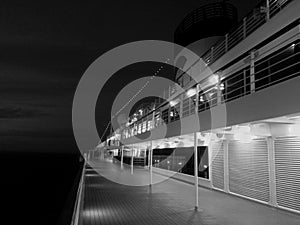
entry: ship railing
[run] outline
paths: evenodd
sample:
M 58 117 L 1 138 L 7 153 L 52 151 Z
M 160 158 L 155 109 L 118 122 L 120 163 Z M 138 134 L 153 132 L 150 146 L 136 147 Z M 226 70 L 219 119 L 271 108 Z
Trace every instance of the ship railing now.
M 278 13 L 289 3 L 294 0 L 262 0 L 261 3 L 257 5 L 253 11 L 247 15 L 237 27 L 227 34 L 201 57 L 204 62 L 208 65 L 212 64 L 214 62 L 239 43 L 274 16 Z M 242 96 L 251 93 L 249 87 L 255 86 L 251 80 L 249 75 L 243 77 L 245 81 L 243 87 L 239 87 L 235 88 L 233 84 L 230 84 L 231 89 L 226 87 L 227 92 L 223 94 L 223 98 L 219 102 L 225 102 Z M 205 100 L 201 100 L 201 110 L 205 110 L 217 104 L 216 93 L 213 93 L 216 89 L 207 91 L 204 92 L 210 96 Z M 164 99 L 168 99 L 177 91 L 176 85 L 173 85 L 163 92 L 162 98 L 158 100 L 155 104 L 156 106 L 160 105 L 162 106 L 167 101 Z M 163 120 L 161 114 L 155 117 L 158 118 L 156 122 L 150 123 L 146 122 L 146 128 L 140 128 L 141 131 L 144 130 L 148 131 L 150 128 L 147 127 L 153 127 L 156 125 L 160 125 L 164 122 L 168 122 L 175 119 Z M 150 110 L 143 114 L 143 118 L 154 111 Z M 135 126 L 136 132 L 132 132 L 136 134 L 141 133 L 139 132 L 139 125 Z M 141 118 L 140 118 L 134 123 L 138 124 L 141 123 Z M 262 79 L 258 79 L 254 82 L 258 82 Z M 188 115 L 185 110 L 184 115 Z M 148 117 L 152 119 L 152 116 Z M 225 81 L 228 83 L 230 81 Z M 123 136 L 125 135 L 123 131 Z
M 236 27 L 229 32 L 220 40 L 214 45 L 205 53 L 200 57 L 206 64 L 208 66 L 213 63 L 221 57 L 227 52 L 238 44 L 260 27 L 282 10 L 289 3 L 294 0 L 263 0 L 246 16 L 243 19 Z M 181 73 L 184 74 L 184 72 Z
M 252 33 L 258 28 L 260 27 L 284 8 L 287 4 L 294 0 L 263 0 L 257 7 L 242 20 L 240 24 L 231 31 L 225 35 L 222 39 L 209 49 L 201 58 L 209 65 L 213 63 L 228 51 L 239 43 Z M 218 49 L 218 51 L 215 50 Z
M 80 181 L 79 183 L 77 192 L 76 197 L 73 213 L 71 223 L 71 225 L 82 225 L 80 216 L 82 209 L 83 205 L 84 185 L 84 180 L 86 164 L 87 157 L 85 157 L 82 169 Z
M 220 79 L 217 83 L 206 87 L 202 90 L 199 89 L 198 100 L 195 93 L 193 96 L 187 96 L 187 92 L 184 92 L 172 98 L 176 104 L 172 104 L 168 101 L 166 101 L 155 109 L 149 112 L 143 117 L 136 121 L 131 127 L 124 128 L 121 139 L 126 139 L 132 136 L 140 134 L 158 127 L 191 115 L 195 113 L 196 101 L 198 101 L 198 113 L 207 110 L 213 107 L 259 91 L 270 86 L 277 84 L 292 78 L 300 76 L 300 61 L 298 60 L 300 57 L 300 41 L 289 41 L 295 37 L 292 37 L 286 41 L 286 46 L 275 52 L 265 56 L 260 59 L 253 62 L 253 70 L 250 69 L 251 62 L 249 62 L 241 67 L 225 74 L 219 74 Z M 205 87 L 200 82 L 199 87 Z M 245 57 L 246 62 L 250 57 Z M 204 80 L 203 82 L 208 82 Z

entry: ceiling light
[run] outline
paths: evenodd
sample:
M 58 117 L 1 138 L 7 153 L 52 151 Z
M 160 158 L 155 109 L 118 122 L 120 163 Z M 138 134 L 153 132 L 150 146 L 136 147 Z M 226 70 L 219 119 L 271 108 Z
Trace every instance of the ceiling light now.
M 196 94 L 196 89 L 192 88 L 193 89 L 189 89 L 186 93 L 186 96 L 189 97 L 190 97 Z
M 178 102 L 179 101 L 173 100 L 171 101 L 169 102 L 171 103 L 169 103 L 171 107 L 175 106 Z
M 225 89 L 224 84 L 225 83 L 221 83 L 220 88 L 220 90 L 224 90 Z

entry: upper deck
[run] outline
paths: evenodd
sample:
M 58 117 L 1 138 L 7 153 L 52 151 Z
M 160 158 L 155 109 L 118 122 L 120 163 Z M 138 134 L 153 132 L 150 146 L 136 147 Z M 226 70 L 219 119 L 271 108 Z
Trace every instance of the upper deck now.
M 162 96 L 163 101 L 155 102 L 155 110 L 145 111 L 142 117 L 136 118 L 129 118 L 129 122 L 114 133 L 110 139 L 121 140 L 125 143 L 133 143 L 139 140 L 131 138 L 137 136 L 141 142 L 146 139 L 142 136 L 147 136 L 149 131 L 154 129 L 156 134 L 151 137 L 155 139 L 163 138 L 160 131 L 163 126 L 167 126 L 169 132 L 166 136 L 175 136 L 180 126 L 179 121 L 188 125 L 186 130 L 181 130 L 181 134 L 199 131 L 199 126 L 195 125 L 195 114 L 197 114 L 201 121 L 200 131 L 224 127 L 224 123 L 211 125 L 211 111 L 221 110 L 226 104 L 227 120 L 227 126 L 236 124 L 266 119 L 300 112 L 299 108 L 295 102 L 300 93 L 298 89 L 299 82 L 299 34 L 300 34 L 298 13 L 300 9 L 300 1 L 280 1 L 270 0 L 268 7 L 263 3 L 250 13 L 236 29 L 226 35 L 223 40 L 215 45 L 206 53 L 202 57 L 204 67 L 198 68 L 195 64 L 187 66 L 184 70 L 182 77 L 189 76 L 191 81 L 184 85 L 185 92 L 171 86 Z M 279 110 L 270 110 L 270 105 Z

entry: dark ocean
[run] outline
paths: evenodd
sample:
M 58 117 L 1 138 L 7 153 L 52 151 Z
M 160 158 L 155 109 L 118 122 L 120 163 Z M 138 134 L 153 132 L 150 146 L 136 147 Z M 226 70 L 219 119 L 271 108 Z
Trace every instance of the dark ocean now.
M 0 180 L 1 190 L 0 188 L 1 216 L 1 224 L 19 224 L 42 225 L 69 225 L 73 210 L 82 164 L 79 160 L 80 156 L 75 154 L 68 154 L 12 153 L 0 153 Z

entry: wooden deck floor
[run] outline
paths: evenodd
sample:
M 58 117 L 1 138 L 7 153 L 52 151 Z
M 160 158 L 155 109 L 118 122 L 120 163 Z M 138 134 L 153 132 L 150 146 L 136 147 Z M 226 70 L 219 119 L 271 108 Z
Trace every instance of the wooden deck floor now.
M 186 224 L 209 225 L 251 225 L 263 225 L 274 224 L 300 225 L 300 215 L 295 214 L 273 208 L 257 203 L 219 192 L 202 188 L 199 188 L 199 202 L 200 210 L 196 212 L 193 208 L 194 204 L 194 190 L 192 185 L 172 179 L 168 179 L 152 186 L 132 186 L 122 185 L 108 180 L 94 171 L 88 170 L 85 176 L 85 184 L 83 205 L 80 217 L 80 220 L 83 225 L 96 225 L 101 224 L 113 225 L 117 224 L 134 225 L 136 224 L 141 225 L 159 224 L 163 225 L 174 224 L 182 225 Z M 98 167 L 104 169 L 111 169 L 109 165 L 105 164 Z

